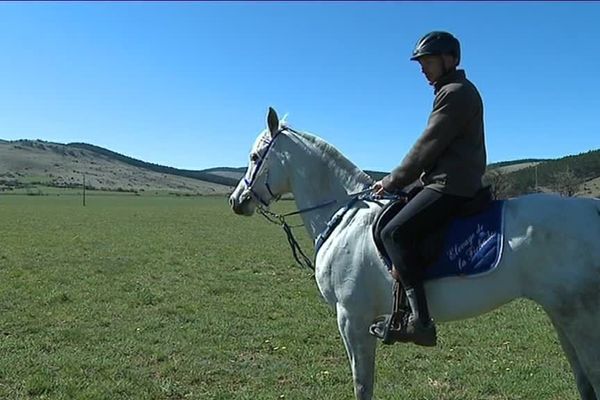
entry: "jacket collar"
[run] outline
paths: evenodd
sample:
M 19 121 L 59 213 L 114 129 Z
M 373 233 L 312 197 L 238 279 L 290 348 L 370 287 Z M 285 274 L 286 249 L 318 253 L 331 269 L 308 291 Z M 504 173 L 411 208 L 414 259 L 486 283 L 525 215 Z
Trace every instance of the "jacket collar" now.
M 434 93 L 437 94 L 440 89 L 447 84 L 459 81 L 466 78 L 465 70 L 458 69 L 450 72 L 443 76 L 434 83 Z

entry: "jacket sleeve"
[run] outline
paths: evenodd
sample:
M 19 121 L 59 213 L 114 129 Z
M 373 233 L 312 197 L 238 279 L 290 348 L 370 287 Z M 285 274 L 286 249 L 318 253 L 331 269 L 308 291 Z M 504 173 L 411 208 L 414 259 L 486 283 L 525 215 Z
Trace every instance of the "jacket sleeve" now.
M 461 90 L 442 91 L 435 97 L 434 106 L 428 121 L 427 127 L 405 157 L 400 165 L 382 180 L 383 186 L 386 190 L 391 191 L 403 188 L 418 179 L 422 172 L 431 168 L 439 157 L 453 140 L 461 133 L 463 124 L 462 119 L 466 113 L 468 102 Z

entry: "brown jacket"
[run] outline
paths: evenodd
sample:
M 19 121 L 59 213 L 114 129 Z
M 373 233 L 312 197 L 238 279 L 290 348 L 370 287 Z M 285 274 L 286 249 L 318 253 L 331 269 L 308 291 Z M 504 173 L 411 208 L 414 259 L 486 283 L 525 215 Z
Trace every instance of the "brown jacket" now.
M 471 197 L 482 187 L 482 178 L 486 168 L 486 152 L 484 139 L 483 106 L 481 98 L 475 86 L 467 79 L 463 70 L 457 70 L 448 74 L 435 83 L 435 97 L 432 111 L 426 128 L 398 167 L 382 180 L 384 188 L 389 191 L 401 189 L 415 181 L 419 177 L 424 186 L 443 193 Z

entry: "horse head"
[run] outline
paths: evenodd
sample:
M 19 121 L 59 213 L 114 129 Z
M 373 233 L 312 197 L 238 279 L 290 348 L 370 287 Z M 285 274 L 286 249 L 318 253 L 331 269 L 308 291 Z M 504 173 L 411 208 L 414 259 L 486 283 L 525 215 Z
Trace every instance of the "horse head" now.
M 289 192 L 289 184 L 285 170 L 285 159 L 277 145 L 285 136 L 282 132 L 286 129 L 273 108 L 269 107 L 267 118 L 267 128 L 260 133 L 253 144 L 249 157 L 249 164 L 245 174 L 229 198 L 230 207 L 237 214 L 249 216 L 253 214 L 257 205 L 267 207 L 273 202 L 279 199 L 281 195 Z

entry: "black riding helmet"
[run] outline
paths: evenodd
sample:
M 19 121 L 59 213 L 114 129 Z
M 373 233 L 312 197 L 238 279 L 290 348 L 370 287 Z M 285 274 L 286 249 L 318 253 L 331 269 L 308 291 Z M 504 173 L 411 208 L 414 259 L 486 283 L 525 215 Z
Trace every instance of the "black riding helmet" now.
M 450 54 L 457 58 L 457 66 L 460 62 L 460 43 L 452 34 L 442 31 L 434 31 L 425 35 L 418 41 L 412 54 L 411 60 L 416 60 L 420 57 L 426 55 L 435 55 Z

